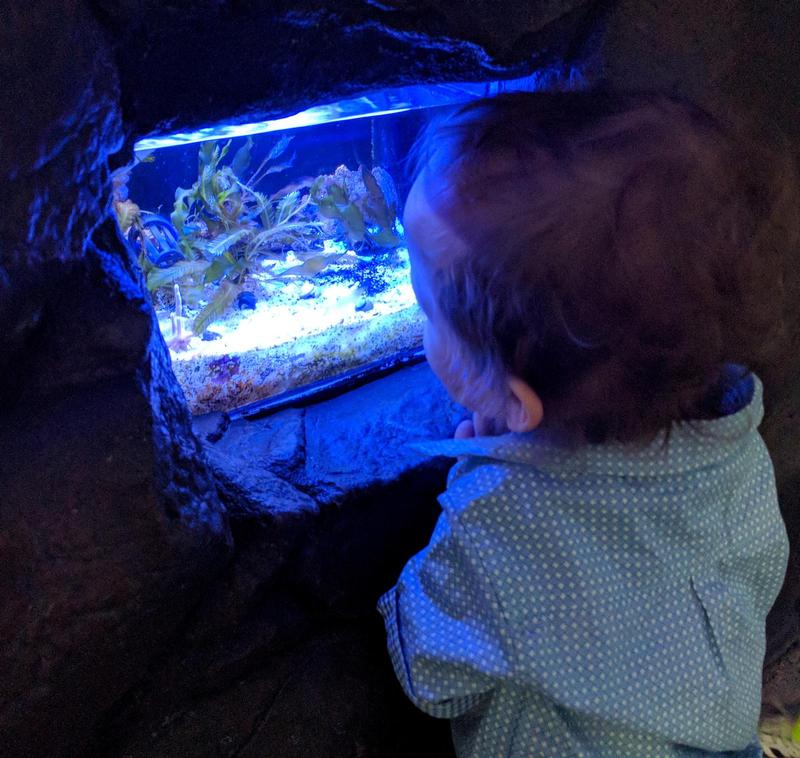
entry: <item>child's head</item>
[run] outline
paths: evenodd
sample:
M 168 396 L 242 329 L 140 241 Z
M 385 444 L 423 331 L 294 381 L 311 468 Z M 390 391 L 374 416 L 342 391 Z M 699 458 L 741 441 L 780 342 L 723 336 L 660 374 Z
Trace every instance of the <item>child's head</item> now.
M 797 241 L 796 187 L 790 161 L 777 163 L 736 143 L 710 115 L 687 103 L 667 96 L 590 93 L 517 93 L 471 103 L 429 129 L 420 143 L 418 172 L 404 211 L 416 293 L 429 318 L 425 343 L 432 366 L 457 401 L 518 431 L 541 425 L 585 441 L 630 440 L 651 436 L 675 420 L 699 417 L 726 361 L 758 367 L 782 332 L 783 253 Z

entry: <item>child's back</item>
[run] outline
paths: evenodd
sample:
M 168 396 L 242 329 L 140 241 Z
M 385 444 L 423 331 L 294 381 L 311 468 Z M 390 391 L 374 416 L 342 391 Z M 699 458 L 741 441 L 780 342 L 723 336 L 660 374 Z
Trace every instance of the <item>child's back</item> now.
M 458 756 L 595 756 L 649 758 L 741 750 L 743 756 L 760 756 L 756 735 L 764 644 L 764 620 L 781 584 L 789 546 L 776 502 L 772 465 L 756 428 L 763 415 L 760 382 L 750 404 L 726 418 L 675 427 L 665 445 L 662 438 L 643 448 L 617 444 L 585 446 L 571 453 L 537 435 L 504 435 L 421 445 L 427 453 L 463 456 L 440 499 L 443 512 L 428 548 L 409 563 L 396 588 L 381 600 L 396 669 L 409 697 L 424 711 L 451 719 Z
M 693 107 L 663 98 L 578 95 L 523 96 L 475 105 L 437 131 L 405 209 L 414 286 L 427 315 L 426 348 L 432 367 L 454 397 L 474 412 L 474 426 L 461 430 L 456 440 L 422 445 L 426 452 L 460 457 L 441 499 L 442 513 L 428 547 L 409 562 L 395 587 L 380 602 L 396 672 L 411 700 L 431 714 L 451 719 L 458 756 L 650 756 L 760 754 L 756 740 L 766 615 L 780 587 L 789 548 L 777 504 L 772 464 L 757 429 L 763 414 L 761 383 L 741 365 L 760 365 L 782 333 L 780 297 L 765 303 L 765 286 L 781 287 L 778 240 L 796 235 L 793 218 L 780 219 L 791 191 L 724 165 L 734 148 L 718 125 Z

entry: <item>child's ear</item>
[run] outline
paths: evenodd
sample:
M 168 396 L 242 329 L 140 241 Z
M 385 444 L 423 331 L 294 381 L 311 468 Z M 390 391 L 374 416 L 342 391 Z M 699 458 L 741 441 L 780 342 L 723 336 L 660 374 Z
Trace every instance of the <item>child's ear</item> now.
M 543 407 L 540 397 L 528 384 L 518 377 L 510 376 L 507 381 L 510 392 L 506 405 L 506 424 L 509 430 L 515 432 L 528 432 L 539 426 L 543 417 Z

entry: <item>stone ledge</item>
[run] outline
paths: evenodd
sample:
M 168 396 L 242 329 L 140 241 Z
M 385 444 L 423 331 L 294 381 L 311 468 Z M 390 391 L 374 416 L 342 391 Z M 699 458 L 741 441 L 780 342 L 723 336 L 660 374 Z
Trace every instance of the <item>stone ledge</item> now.
M 300 409 L 290 409 L 253 421 L 242 419 L 232 422 L 221 433 L 217 415 L 195 419 L 195 429 L 202 438 L 211 464 L 225 481 L 233 482 L 262 501 L 267 511 L 282 511 L 280 497 L 298 498 L 279 483 L 284 480 L 322 505 L 340 502 L 380 486 L 386 486 L 426 464 L 426 458 L 408 446 L 411 442 L 449 437 L 466 412 L 451 401 L 426 363 L 401 370 L 333 399 Z

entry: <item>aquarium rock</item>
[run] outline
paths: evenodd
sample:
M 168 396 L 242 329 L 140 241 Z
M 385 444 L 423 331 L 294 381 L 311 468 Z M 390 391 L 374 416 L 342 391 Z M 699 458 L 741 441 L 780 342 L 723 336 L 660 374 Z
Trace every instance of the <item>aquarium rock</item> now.
M 299 299 L 308 299 L 314 297 L 316 294 L 316 286 L 312 282 L 306 281 L 301 284 L 298 295 Z
M 249 291 L 245 291 L 238 294 L 236 300 L 236 305 L 239 310 L 243 310 L 248 309 L 253 311 L 256 307 L 256 298 L 255 294 Z

